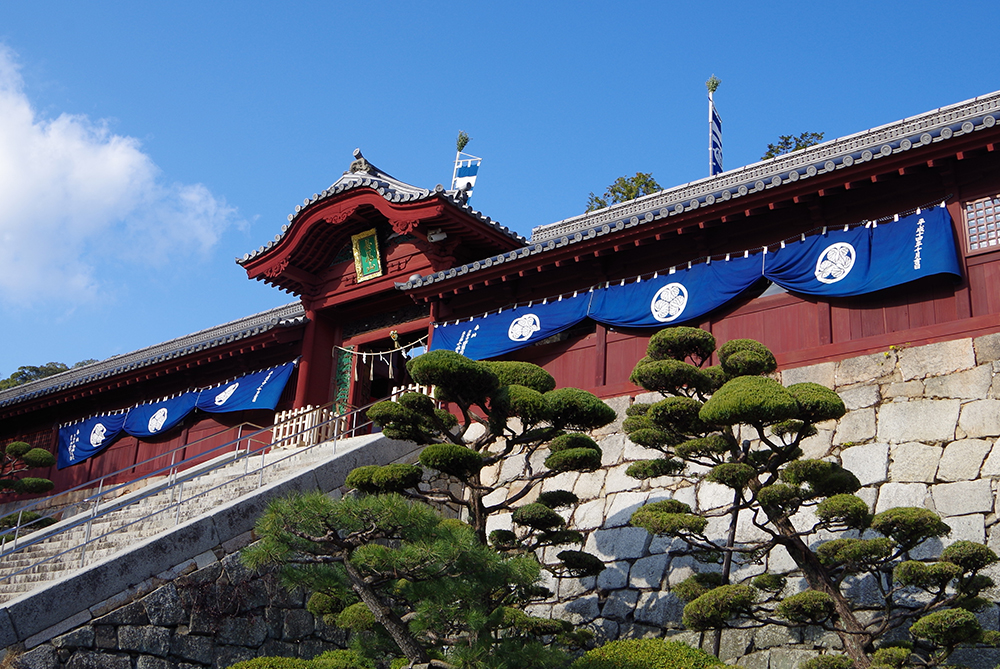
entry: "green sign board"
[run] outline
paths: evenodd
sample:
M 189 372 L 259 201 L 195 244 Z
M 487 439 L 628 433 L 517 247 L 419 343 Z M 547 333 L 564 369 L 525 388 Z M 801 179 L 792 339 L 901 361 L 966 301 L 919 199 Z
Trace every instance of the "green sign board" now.
M 352 236 L 353 255 L 357 276 L 357 281 L 360 282 L 382 276 L 383 270 L 378 244 L 376 229 L 374 229 Z

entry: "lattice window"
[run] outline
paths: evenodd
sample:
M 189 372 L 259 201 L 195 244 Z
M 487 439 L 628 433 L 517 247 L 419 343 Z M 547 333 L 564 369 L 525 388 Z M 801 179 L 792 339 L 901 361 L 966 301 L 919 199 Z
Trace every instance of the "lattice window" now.
M 970 202 L 965 205 L 965 221 L 969 252 L 979 252 L 1000 246 L 1000 202 L 1000 195 L 995 196 L 981 199 Z

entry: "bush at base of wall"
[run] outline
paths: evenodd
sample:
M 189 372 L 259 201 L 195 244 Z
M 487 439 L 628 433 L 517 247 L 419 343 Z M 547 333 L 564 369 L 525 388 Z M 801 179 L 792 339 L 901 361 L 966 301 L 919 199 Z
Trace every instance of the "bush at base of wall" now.
M 678 641 L 666 641 L 662 639 L 631 639 L 612 642 L 587 652 L 572 665 L 572 669 L 706 669 L 725 664 L 714 656 Z
M 375 669 L 371 661 L 352 650 L 335 650 L 323 653 L 312 660 L 278 657 L 262 657 L 236 663 L 231 665 L 230 669 Z

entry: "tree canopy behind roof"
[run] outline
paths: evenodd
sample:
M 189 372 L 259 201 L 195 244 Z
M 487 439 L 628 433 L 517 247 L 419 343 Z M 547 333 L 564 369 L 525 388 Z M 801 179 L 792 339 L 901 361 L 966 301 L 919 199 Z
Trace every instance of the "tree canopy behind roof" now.
M 607 187 L 603 196 L 598 196 L 591 192 L 588 198 L 586 213 L 657 192 L 663 190 L 650 173 L 637 172 L 634 177 L 624 176 L 620 177 Z

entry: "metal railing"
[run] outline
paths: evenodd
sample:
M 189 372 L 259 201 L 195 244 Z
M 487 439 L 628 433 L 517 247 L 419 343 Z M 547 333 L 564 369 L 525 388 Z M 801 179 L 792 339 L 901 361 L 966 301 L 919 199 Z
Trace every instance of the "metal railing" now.
M 233 429 L 229 429 L 145 460 L 59 494 L 33 502 L 15 511 L 21 519 L 25 513 L 59 496 L 97 484 L 98 492 L 72 505 L 81 509 L 77 514 L 24 537 L 23 529 L 59 514 L 65 514 L 65 508 L 24 524 L 20 523 L 0 533 L 0 566 L 14 554 L 82 527 L 84 531 L 83 540 L 50 556 L 44 557 L 8 574 L 0 576 L 1 583 L 79 550 L 81 567 L 86 565 L 88 548 L 106 537 L 145 522 L 154 517 L 173 512 L 175 526 L 180 523 L 182 506 L 236 482 L 256 476 L 256 488 L 264 484 L 264 469 L 275 466 L 332 440 L 335 454 L 337 439 L 363 434 L 372 423 L 364 416 L 370 404 L 334 416 L 324 421 L 315 421 L 299 432 L 288 434 L 276 440 L 261 438 L 267 433 L 273 434 L 275 425 L 263 428 L 245 422 L 235 427 L 238 431 L 237 438 L 182 460 L 176 461 L 178 451 Z M 91 535 L 96 520 L 167 491 L 171 493 L 168 504 L 96 536 Z M 202 476 L 232 465 L 242 459 L 244 463 L 243 472 L 185 498 L 184 485 Z M 328 423 L 333 424 L 332 439 L 309 444 L 267 461 L 268 451 L 285 444 L 300 444 L 307 433 L 315 434 L 318 427 L 326 427 Z M 104 490 L 104 481 L 169 455 L 171 463 L 132 480 Z M 102 505 L 102 499 L 138 482 L 163 475 L 164 480 L 147 486 L 135 492 L 119 496 Z M 222 454 L 206 463 L 203 458 L 212 453 Z M 251 433 L 242 434 L 245 427 L 256 428 Z M 260 460 L 251 467 L 251 459 L 259 455 Z M 330 405 L 325 405 L 313 411 L 328 410 Z

